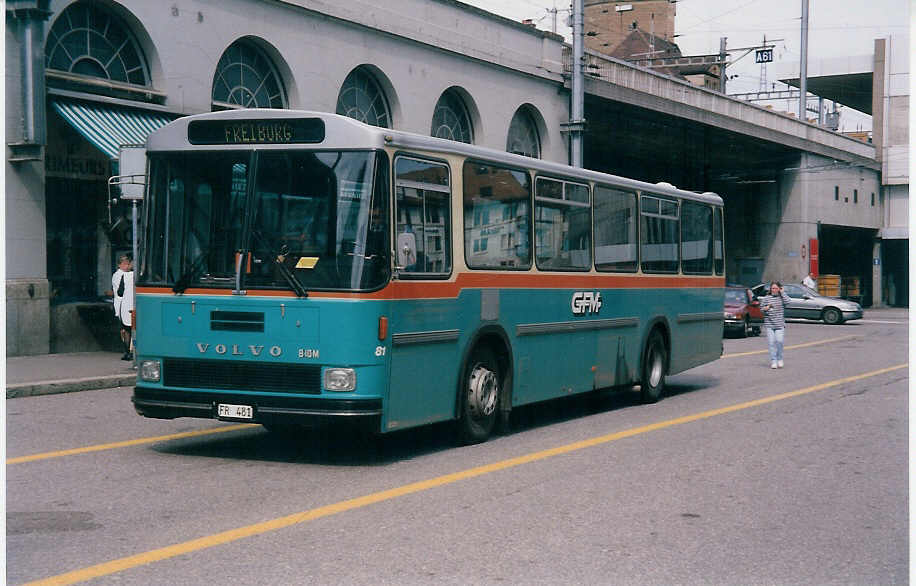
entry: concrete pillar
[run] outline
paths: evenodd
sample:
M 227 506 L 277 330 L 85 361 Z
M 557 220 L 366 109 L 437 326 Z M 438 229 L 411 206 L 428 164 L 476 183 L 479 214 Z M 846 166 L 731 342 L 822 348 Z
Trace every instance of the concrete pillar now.
M 872 307 L 884 307 L 883 273 L 882 241 L 876 239 L 873 245 L 872 260 Z
M 45 129 L 44 112 L 44 75 L 42 51 L 44 20 L 48 17 L 47 0 L 14 0 L 6 3 L 6 20 L 7 28 L 5 48 L 6 83 L 5 88 L 6 102 L 5 196 L 6 356 L 45 354 L 49 352 L 49 310 L 50 288 L 47 277 L 44 146 Z

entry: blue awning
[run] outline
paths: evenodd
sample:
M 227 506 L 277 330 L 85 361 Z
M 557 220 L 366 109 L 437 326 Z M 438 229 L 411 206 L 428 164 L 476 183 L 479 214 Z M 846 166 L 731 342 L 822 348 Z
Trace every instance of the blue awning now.
M 90 104 L 60 99 L 51 100 L 52 107 L 85 138 L 110 158 L 118 158 L 120 145 L 143 145 L 151 133 L 174 120 L 176 116 L 160 113 L 122 108 L 101 104 Z

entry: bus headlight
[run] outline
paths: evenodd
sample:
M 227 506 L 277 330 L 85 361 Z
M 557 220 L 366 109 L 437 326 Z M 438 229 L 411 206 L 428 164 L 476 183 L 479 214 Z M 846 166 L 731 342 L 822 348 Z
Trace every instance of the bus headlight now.
M 161 377 L 161 364 L 159 360 L 144 360 L 140 362 L 139 371 L 139 375 L 141 380 L 148 382 L 159 382 Z
M 326 391 L 344 392 L 356 390 L 356 374 L 354 369 L 348 368 L 326 368 L 324 375 L 324 387 Z

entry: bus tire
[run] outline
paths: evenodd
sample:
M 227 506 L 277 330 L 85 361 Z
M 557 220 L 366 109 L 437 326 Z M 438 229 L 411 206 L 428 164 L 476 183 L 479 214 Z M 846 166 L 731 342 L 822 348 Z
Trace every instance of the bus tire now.
M 644 352 L 640 385 L 640 398 L 643 403 L 654 403 L 660 400 L 664 394 L 665 379 L 667 372 L 667 351 L 664 339 L 659 330 L 654 330 L 650 335 Z
M 460 413 L 458 425 L 459 439 L 463 444 L 480 443 L 487 440 L 494 428 L 499 412 L 499 401 L 503 379 L 499 364 L 492 350 L 486 346 L 479 346 L 472 352 L 460 379 Z

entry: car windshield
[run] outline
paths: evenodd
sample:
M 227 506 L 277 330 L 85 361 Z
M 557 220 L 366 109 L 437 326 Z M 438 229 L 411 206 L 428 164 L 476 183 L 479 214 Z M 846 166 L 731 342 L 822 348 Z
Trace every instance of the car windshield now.
M 742 304 L 747 302 L 747 298 L 745 290 L 729 289 L 725 289 L 725 303 L 733 303 Z
M 388 279 L 388 164 L 384 153 L 325 151 L 271 151 L 258 152 L 154 154 L 150 158 L 150 191 L 146 206 L 141 283 L 170 285 L 178 289 L 193 287 L 293 288 L 331 290 L 366 290 L 380 287 Z

